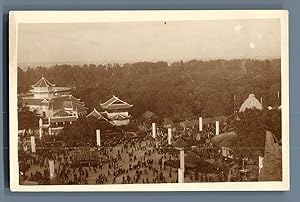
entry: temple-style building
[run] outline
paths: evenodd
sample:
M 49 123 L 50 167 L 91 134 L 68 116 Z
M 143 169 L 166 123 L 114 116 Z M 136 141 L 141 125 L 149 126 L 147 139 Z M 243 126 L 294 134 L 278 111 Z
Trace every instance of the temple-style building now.
M 87 115 L 87 117 L 94 117 L 98 119 L 103 119 L 107 121 L 113 125 L 118 126 L 125 125 L 129 124 L 131 115 L 129 113 L 130 108 L 133 106 L 113 95 L 110 99 L 103 103 L 100 103 L 100 106 L 103 111 L 102 112 L 98 112 L 95 108 L 92 112 Z
M 71 95 L 71 88 L 67 87 L 56 87 L 55 84 L 50 83 L 46 78 L 43 77 L 33 85 L 29 95 L 21 97 L 21 101 L 23 105 L 28 106 L 31 111 L 35 110 L 37 114 L 39 114 L 44 120 L 48 120 L 49 124 L 53 124 L 57 125 L 61 123 L 61 124 L 65 124 L 67 122 L 71 123 L 77 120 L 79 116 L 85 116 L 87 113 L 87 109 L 83 102 Z

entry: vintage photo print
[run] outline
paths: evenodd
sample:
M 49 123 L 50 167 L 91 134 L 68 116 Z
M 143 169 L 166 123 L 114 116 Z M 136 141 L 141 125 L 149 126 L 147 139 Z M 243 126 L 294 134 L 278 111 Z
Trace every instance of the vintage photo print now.
M 288 12 L 281 10 L 252 10 L 216 11 L 11 11 L 9 18 L 9 73 L 10 161 L 10 186 L 12 191 L 289 191 L 289 141 Z

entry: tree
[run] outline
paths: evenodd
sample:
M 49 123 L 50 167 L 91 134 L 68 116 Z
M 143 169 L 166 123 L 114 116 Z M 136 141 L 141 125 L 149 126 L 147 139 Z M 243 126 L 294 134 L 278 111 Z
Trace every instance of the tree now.
M 255 109 L 248 109 L 244 112 L 240 113 L 236 116 L 240 117 L 235 121 L 234 125 L 236 133 L 237 133 L 238 137 L 234 145 L 235 145 L 234 149 L 236 155 L 241 157 L 245 156 L 255 158 L 256 160 L 258 152 L 263 155 L 264 151 L 265 143 L 266 131 L 272 132 L 277 138 L 279 141 L 281 138 L 281 113 L 278 109 L 270 110 L 267 109 L 262 111 Z
M 34 111 L 30 111 L 29 108 L 30 107 L 24 106 L 20 103 L 18 105 L 18 128 L 21 129 L 27 129 L 25 130 L 37 128 L 39 125 L 39 116 L 37 115 L 35 109 Z
M 273 133 L 277 139 L 279 141 L 282 137 L 281 128 L 282 130 L 281 121 L 281 110 L 276 109 L 272 109 L 270 110 L 264 110 L 262 115 L 262 119 L 265 130 L 269 131 Z
M 113 128 L 113 126 L 107 122 L 103 120 L 99 120 L 95 118 L 91 117 L 85 118 L 87 117 L 80 117 L 77 121 L 72 124 L 67 124 L 63 129 L 61 134 L 62 138 L 62 140 L 66 145 L 67 146 L 77 147 L 82 146 L 86 146 L 90 145 L 92 146 L 96 146 L 96 129 L 100 129 L 102 134 L 106 131 Z
M 185 119 L 191 119 L 202 114 L 202 116 L 210 117 L 222 115 L 230 115 L 233 111 L 233 95 L 236 95 L 235 106 L 239 107 L 244 100 L 250 93 L 254 93 L 258 98 L 263 96 L 263 106 L 275 106 L 280 104 L 276 93 L 280 90 L 280 60 L 261 60 L 239 59 L 236 60 L 212 60 L 208 61 L 194 60 L 185 62 L 181 61 L 175 62 L 168 64 L 164 62 L 139 62 L 121 65 L 117 64 L 97 65 L 99 64 L 82 65 L 56 65 L 48 68 L 44 67 L 31 67 L 26 70 L 18 69 L 18 93 L 27 92 L 34 83 L 43 75 L 51 82 L 59 86 L 75 86 L 76 90 L 72 93 L 86 103 L 86 106 L 91 109 L 99 107 L 99 102 L 103 102 L 110 98 L 113 94 L 134 105 L 132 109 L 132 113 L 135 117 L 139 117 L 143 113 L 148 110 L 154 112 L 161 117 L 167 116 L 174 120 Z
M 234 152 L 237 156 L 242 157 L 246 156 L 248 157 L 252 157 L 254 158 L 256 154 L 259 150 L 262 154 L 264 150 L 265 136 L 265 129 L 262 120 L 262 112 L 256 109 L 247 109 L 245 112 L 239 113 L 239 119 L 235 124 L 235 130 L 238 136 L 238 137 L 235 144 Z

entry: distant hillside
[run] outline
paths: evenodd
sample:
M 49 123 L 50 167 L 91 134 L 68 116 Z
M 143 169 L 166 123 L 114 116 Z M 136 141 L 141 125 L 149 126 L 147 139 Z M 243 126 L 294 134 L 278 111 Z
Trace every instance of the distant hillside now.
M 280 89 L 281 74 L 280 73 L 280 59 L 264 60 L 236 59 L 238 60 L 212 60 L 208 61 L 194 60 L 186 62 L 180 61 L 169 64 L 165 62 L 140 62 L 121 65 L 117 64 L 99 65 L 58 65 L 47 68 L 45 67 L 28 68 L 27 70 L 18 69 L 18 92 L 25 92 L 30 89 L 30 85 L 33 84 L 43 75 L 50 81 L 54 83 L 58 86 L 72 86 L 76 88 L 73 94 L 82 99 L 89 108 L 99 107 L 99 102 L 104 102 L 114 94 L 118 96 L 122 99 L 134 105 L 132 113 L 136 116 L 147 110 L 152 111 L 163 117 L 167 117 L 178 120 L 190 119 L 200 115 L 208 117 L 232 114 L 233 110 L 233 95 L 237 95 L 236 106 L 240 105 L 249 93 L 254 93 L 258 99 L 263 96 L 263 105 L 278 105 L 277 93 Z

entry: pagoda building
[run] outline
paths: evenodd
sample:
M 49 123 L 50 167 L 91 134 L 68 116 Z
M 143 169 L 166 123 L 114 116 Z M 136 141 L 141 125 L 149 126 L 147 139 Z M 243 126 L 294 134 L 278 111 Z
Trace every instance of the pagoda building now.
M 71 88 L 67 87 L 56 87 L 55 84 L 50 83 L 47 79 L 43 77 L 33 85 L 31 87 L 30 94 L 25 96 L 21 96 L 21 101 L 23 105 L 28 107 L 32 111 L 36 111 L 37 114 L 41 116 L 42 119 L 48 120 L 49 124 L 53 124 L 57 125 L 60 123 L 64 124 L 68 122 L 72 123 L 72 121 L 76 121 L 79 116 L 83 116 L 87 114 L 87 109 L 83 102 L 71 95 Z
M 129 124 L 131 115 L 129 113 L 130 108 L 134 105 L 128 104 L 128 103 L 113 95 L 110 99 L 103 103 L 100 103 L 100 106 L 103 111 L 104 112 L 99 112 L 95 109 L 90 113 L 86 116 L 89 117 L 94 117 L 98 119 L 102 119 L 107 121 L 113 125 L 118 126 L 125 125 Z

